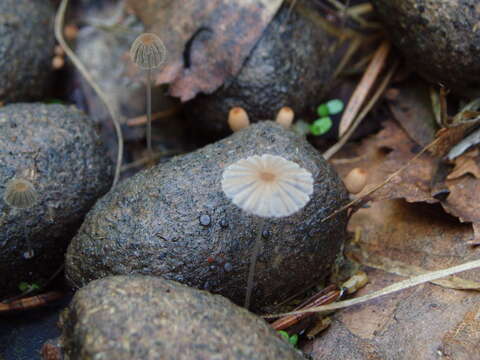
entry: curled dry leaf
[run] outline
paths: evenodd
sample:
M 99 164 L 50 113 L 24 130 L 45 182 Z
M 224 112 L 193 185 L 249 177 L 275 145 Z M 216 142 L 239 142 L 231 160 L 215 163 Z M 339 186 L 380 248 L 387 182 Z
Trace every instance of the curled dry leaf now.
M 460 291 L 430 284 L 423 284 L 373 301 L 337 312 L 329 330 L 304 348 L 315 358 L 332 360 L 341 358 L 361 360 L 372 359 L 415 359 L 424 360 L 438 358 L 439 352 L 449 359 L 472 359 L 477 356 L 480 337 L 478 314 L 480 310 L 480 299 L 477 294 L 467 291 Z M 370 208 L 362 209 L 352 216 L 349 226 L 350 230 L 361 229 L 361 236 L 355 258 L 368 261 L 386 271 L 368 269 L 369 283 L 356 297 L 373 292 L 404 278 L 391 274 L 408 271 L 441 269 L 478 258 L 478 254 L 465 244 L 472 232 L 470 227 L 443 213 L 438 206 L 419 203 L 411 204 L 401 200 L 374 202 Z M 477 286 L 480 270 L 475 270 L 459 274 L 458 278 L 447 284 L 456 287 Z
M 169 60 L 165 67 L 158 73 L 156 80 L 157 84 L 170 83 L 170 94 L 184 101 L 192 99 L 200 92 L 212 93 L 222 85 L 224 81 L 238 73 L 243 63 L 282 3 L 282 0 L 192 0 L 174 1 L 160 0 L 156 1 L 140 0 L 128 0 L 128 5 L 144 23 L 149 31 L 158 34 L 162 39 L 169 54 Z
M 456 179 L 461 177 L 467 174 L 473 175 L 476 179 L 480 179 L 480 166 L 479 168 L 480 158 L 478 148 L 471 151 L 462 155 L 454 160 L 455 167 L 452 171 L 447 177 L 448 180 Z

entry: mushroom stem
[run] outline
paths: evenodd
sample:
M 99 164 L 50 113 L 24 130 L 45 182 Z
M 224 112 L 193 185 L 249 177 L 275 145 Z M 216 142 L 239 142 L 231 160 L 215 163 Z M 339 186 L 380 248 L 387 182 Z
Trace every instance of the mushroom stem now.
M 257 235 L 254 246 L 251 256 L 249 271 L 248 275 L 247 288 L 245 299 L 245 303 L 244 307 L 248 310 L 250 305 L 251 295 L 253 288 L 253 284 L 256 265 L 257 258 L 263 244 L 262 238 L 262 234 L 264 229 L 265 222 L 265 218 L 260 218 Z
M 147 69 L 147 88 L 146 92 L 147 120 L 147 130 L 146 128 L 147 145 L 148 155 L 152 164 L 154 160 L 153 155 L 151 137 L 151 125 L 152 121 L 151 98 L 151 83 L 152 85 L 151 76 L 151 68 Z

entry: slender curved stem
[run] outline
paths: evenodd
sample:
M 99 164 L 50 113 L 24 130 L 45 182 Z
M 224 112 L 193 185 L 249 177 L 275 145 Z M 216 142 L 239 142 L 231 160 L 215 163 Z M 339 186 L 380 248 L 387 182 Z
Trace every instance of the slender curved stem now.
M 262 217 L 259 223 L 258 230 L 253 250 L 252 251 L 249 270 L 248 276 L 247 287 L 244 306 L 247 309 L 249 309 L 252 291 L 253 289 L 253 284 L 256 264 L 257 258 L 263 244 L 262 235 L 265 223 L 265 219 Z
M 146 129 L 147 145 L 148 155 L 150 159 L 150 160 L 153 164 L 153 157 L 151 133 L 152 120 L 151 99 L 151 87 L 152 83 L 151 74 L 151 69 L 147 69 L 147 88 L 146 92 L 147 120 L 147 131 Z
M 95 91 L 105 105 L 111 117 L 116 132 L 118 145 L 117 158 L 114 178 L 112 188 L 116 185 L 119 179 L 121 166 L 123 155 L 123 137 L 120 124 L 118 120 L 116 110 L 104 92 L 100 88 L 91 75 L 66 42 L 63 36 L 63 30 L 65 13 L 68 5 L 68 0 L 62 0 L 55 18 L 55 35 L 57 40 L 74 65 L 90 85 Z

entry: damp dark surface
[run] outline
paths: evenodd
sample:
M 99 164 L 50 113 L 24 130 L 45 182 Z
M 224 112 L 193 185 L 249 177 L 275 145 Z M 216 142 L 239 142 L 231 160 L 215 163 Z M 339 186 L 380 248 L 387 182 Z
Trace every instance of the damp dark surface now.
M 0 355 L 2 360 L 26 360 L 39 359 L 41 348 L 45 341 L 59 336 L 61 332 L 57 324 L 59 318 L 59 314 L 69 303 L 72 297 L 71 295 L 66 295 L 65 297 L 44 307 L 25 311 L 19 311 L 8 314 L 0 314 Z
M 477 95 L 480 82 L 480 32 L 474 30 L 480 21 L 480 11 L 478 0 L 460 0 L 454 1 L 440 0 L 436 1 L 414 0 L 372 0 L 381 19 L 387 27 L 387 33 L 413 70 L 434 84 L 441 84 L 457 92 L 468 92 L 476 89 Z
M 10 274 L 7 276 L 0 276 L 0 298 L 16 294 L 20 282 L 41 283 L 56 271 L 63 261 L 67 244 L 81 224 L 84 216 L 96 199 L 108 191 L 113 177 L 113 167 L 92 121 L 76 108 L 62 105 L 48 105 L 37 103 L 18 103 L 0 107 L 0 274 Z M 33 184 L 38 195 L 38 202 L 29 209 L 14 209 L 4 202 L 5 184 L 14 177 L 24 178 Z
M 331 268 L 345 238 L 346 217 L 343 213 L 322 224 L 321 219 L 342 206 L 347 200 L 347 194 L 339 177 L 314 148 L 304 139 L 272 122 L 262 122 L 253 125 L 222 140 L 192 153 L 174 158 L 168 162 L 145 170 L 123 182 L 96 203 L 69 247 L 66 258 L 66 273 L 73 286 L 80 287 L 95 279 L 115 274 L 134 274 L 157 275 L 195 287 L 222 294 L 240 305 L 243 301 L 251 252 L 259 224 L 258 218 L 245 213 L 226 198 L 220 185 L 223 169 L 235 161 L 252 155 L 267 154 L 278 155 L 295 162 L 312 173 L 315 181 L 313 197 L 304 209 L 287 218 L 265 219 L 264 245 L 257 264 L 253 297 L 253 310 L 272 304 L 313 283 L 318 283 L 330 275 Z
M 54 9 L 49 1 L 13 0 L 1 0 L 0 6 L 0 102 L 24 101 L 38 99 L 45 95 L 48 81 L 50 77 L 51 61 L 53 55 L 54 39 L 53 25 Z

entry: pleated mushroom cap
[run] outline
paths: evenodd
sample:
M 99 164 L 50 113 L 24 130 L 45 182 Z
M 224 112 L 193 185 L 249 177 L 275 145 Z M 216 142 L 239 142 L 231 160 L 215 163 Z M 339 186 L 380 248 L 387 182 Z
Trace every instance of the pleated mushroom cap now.
M 33 184 L 26 180 L 22 179 L 11 179 L 6 185 L 6 189 L 4 195 L 4 201 L 11 207 L 23 209 L 31 207 L 36 203 L 38 199 L 38 195 Z
M 146 70 L 160 67 L 166 60 L 167 51 L 161 39 L 155 33 L 144 33 L 139 36 L 136 39 L 133 43 L 130 50 L 130 55 L 134 63 L 142 69 Z
M 310 172 L 302 168 L 298 164 L 278 156 L 265 154 L 261 156 L 256 155 L 240 160 L 226 168 L 223 173 L 222 182 L 222 188 L 227 197 L 236 205 L 246 212 L 262 217 L 283 217 L 291 215 L 304 207 L 308 202 L 313 192 L 313 178 Z

